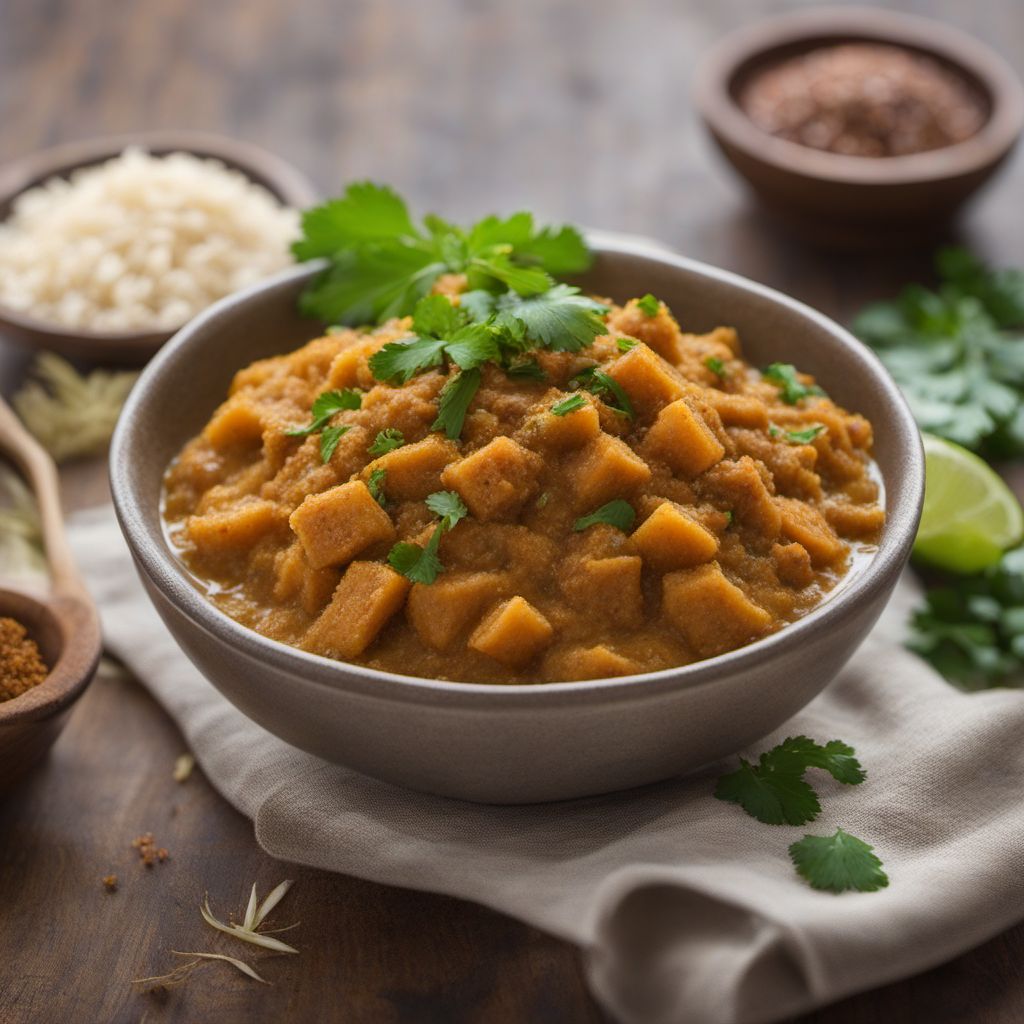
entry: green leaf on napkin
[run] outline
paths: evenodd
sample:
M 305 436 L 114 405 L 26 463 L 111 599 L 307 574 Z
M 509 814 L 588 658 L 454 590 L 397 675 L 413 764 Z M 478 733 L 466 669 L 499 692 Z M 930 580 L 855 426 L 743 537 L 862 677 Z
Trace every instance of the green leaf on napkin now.
M 789 854 L 798 873 L 815 889 L 837 893 L 848 891 L 872 892 L 887 887 L 889 882 L 881 861 L 874 853 L 872 846 L 839 828 L 833 836 L 807 836 L 789 846 Z

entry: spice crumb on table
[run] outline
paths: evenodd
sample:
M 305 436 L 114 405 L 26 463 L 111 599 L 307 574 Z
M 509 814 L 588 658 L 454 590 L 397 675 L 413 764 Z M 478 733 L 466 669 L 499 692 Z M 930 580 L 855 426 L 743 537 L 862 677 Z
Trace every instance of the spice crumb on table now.
M 168 849 L 157 846 L 152 832 L 146 832 L 135 838 L 132 842 L 132 847 L 138 850 L 140 859 L 146 867 L 151 867 L 156 863 L 164 863 L 169 857 Z

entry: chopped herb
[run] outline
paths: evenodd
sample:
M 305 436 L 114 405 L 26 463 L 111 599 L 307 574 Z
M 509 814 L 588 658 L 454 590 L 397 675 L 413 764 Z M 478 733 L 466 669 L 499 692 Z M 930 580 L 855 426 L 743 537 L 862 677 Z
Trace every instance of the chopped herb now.
M 714 356 L 710 356 L 705 359 L 704 364 L 709 370 L 720 378 L 724 378 L 727 374 L 726 366 L 723 360 Z
M 455 440 L 460 437 L 468 408 L 480 386 L 481 378 L 479 369 L 474 368 L 460 371 L 446 383 L 440 394 L 438 415 L 431 427 L 432 430 L 443 430 L 449 439 Z
M 361 405 L 361 393 L 352 389 L 327 391 L 322 393 L 313 402 L 311 411 L 312 417 L 310 424 L 303 428 L 297 428 L 286 431 L 289 436 L 303 437 L 321 431 L 335 414 L 342 411 L 359 409 Z
M 331 265 L 306 288 L 299 305 L 304 313 L 327 321 L 356 325 L 410 314 L 417 301 L 428 294 L 437 278 L 446 273 L 466 273 L 472 290 L 509 290 L 525 297 L 547 291 L 553 283 L 551 276 L 580 272 L 589 266 L 591 257 L 579 233 L 571 227 L 537 228 L 530 213 L 521 212 L 504 219 L 489 216 L 466 230 L 434 216 L 426 217 L 421 225 L 415 224 L 404 201 L 389 188 L 367 182 L 350 185 L 342 196 L 303 213 L 303 236 L 292 248 L 299 261 L 325 257 Z
M 727 526 L 731 526 L 734 521 L 734 512 L 731 510 L 726 510 L 724 513 L 726 520 Z
M 788 739 L 761 755 L 756 765 L 741 758 L 740 769 L 720 777 L 714 795 L 720 800 L 737 803 L 752 816 L 767 824 L 801 825 L 815 819 L 821 809 L 816 792 L 802 777 L 808 768 L 815 767 L 827 771 L 839 782 L 851 785 L 863 782 L 866 776 L 855 756 L 853 748 L 835 739 L 821 746 L 804 735 Z
M 1001 685 L 1024 686 L 1024 547 L 1006 553 L 996 566 L 972 576 L 955 578 L 927 590 L 923 603 L 913 613 L 908 647 L 931 663 L 944 677 L 966 689 L 973 690 Z
M 371 472 L 366 485 L 371 495 L 383 509 L 387 504 L 387 500 L 384 494 L 383 489 L 386 480 L 387 470 L 383 468 L 379 468 Z
M 547 379 L 547 375 L 543 369 L 535 359 L 526 360 L 514 362 L 505 367 L 506 374 L 511 377 L 534 379 L 535 380 L 542 381 Z
M 408 340 L 388 343 L 370 357 L 368 364 L 371 373 L 379 380 L 395 384 L 404 384 L 426 369 L 439 366 L 443 363 L 443 357 L 446 343 L 444 339 L 429 337 L 415 337 Z
M 406 443 L 402 431 L 395 428 L 386 428 L 378 433 L 374 441 L 368 448 L 368 453 L 377 456 L 381 456 L 401 447 Z
M 595 338 L 606 333 L 607 328 L 602 316 L 608 312 L 608 307 L 579 293 L 579 288 L 559 283 L 542 294 L 526 298 L 509 293 L 499 299 L 497 308 L 524 322 L 528 337 L 537 339 L 542 347 L 555 351 L 577 351 L 591 344 Z
M 653 294 L 648 293 L 641 298 L 637 300 L 637 307 L 648 317 L 653 317 L 657 316 L 661 308 L 661 303 Z
M 781 389 L 780 396 L 785 404 L 794 405 L 806 398 L 825 395 L 824 391 L 816 385 L 806 385 L 799 380 L 796 369 L 792 364 L 778 363 L 773 363 L 761 373 L 764 378 L 778 385 Z
M 903 391 L 921 428 L 974 450 L 983 449 L 996 457 L 1017 457 L 1024 451 L 1024 270 L 991 270 L 966 250 L 942 249 L 936 259 L 941 281 L 936 292 L 913 284 L 894 300 L 868 306 L 854 321 L 853 328 L 859 337 L 874 348 Z
M 636 516 L 634 508 L 626 501 L 621 499 L 614 499 L 588 515 L 577 519 L 574 525 L 574 530 L 580 532 L 595 524 L 608 524 L 626 532 L 630 531 Z
M 634 419 L 634 410 L 629 398 L 622 386 L 604 371 L 595 366 L 589 367 L 577 374 L 571 383 L 577 383 L 585 389 L 598 396 L 611 408 L 625 415 L 630 419 Z
M 397 571 L 415 583 L 432 584 L 443 570 L 443 566 L 438 556 L 438 549 L 443 533 L 449 531 L 469 513 L 457 492 L 448 491 L 431 494 L 426 500 L 427 507 L 441 518 L 425 547 L 415 544 L 402 542 L 395 545 L 388 556 L 388 562 Z
M 540 510 L 546 507 L 550 500 L 551 495 L 550 492 L 543 492 L 538 498 L 535 503 L 535 507 Z
M 551 407 L 550 412 L 556 416 L 563 417 L 586 406 L 587 402 L 583 396 L 578 394 L 574 394 L 558 402 Z
M 886 887 L 890 883 L 881 861 L 874 853 L 872 846 L 839 828 L 833 836 L 807 836 L 789 846 L 789 854 L 798 873 L 815 889 L 837 893 L 848 891 L 872 892 Z
M 325 426 L 320 435 L 320 451 L 321 461 L 325 464 L 329 462 L 335 451 L 342 437 L 351 429 L 351 425 Z
M 620 337 L 615 340 L 619 351 L 624 353 L 629 351 L 636 347 L 639 343 L 637 340 L 626 337 Z
M 789 430 L 784 432 L 785 439 L 788 443 L 796 445 L 805 445 L 809 444 L 828 429 L 823 424 L 814 424 L 802 430 Z

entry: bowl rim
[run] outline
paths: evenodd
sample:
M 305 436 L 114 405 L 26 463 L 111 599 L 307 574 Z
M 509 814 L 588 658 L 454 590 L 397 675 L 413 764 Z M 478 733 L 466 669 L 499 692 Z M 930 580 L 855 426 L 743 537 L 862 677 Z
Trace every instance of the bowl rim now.
M 0 166 L 0 206 L 8 206 L 21 194 L 54 177 L 67 177 L 77 171 L 116 158 L 127 148 L 136 147 L 162 155 L 177 152 L 218 160 L 265 189 L 282 204 L 300 209 L 318 202 L 321 197 L 319 191 L 305 174 L 277 154 L 244 140 L 198 130 L 173 129 L 122 133 L 66 142 L 33 152 Z M 0 303 L 0 326 L 10 326 L 24 333 L 31 333 L 43 338 L 75 338 L 84 344 L 100 342 L 145 350 L 173 336 L 181 328 L 155 328 L 128 330 L 102 330 L 70 327 L 42 319 Z
M 1024 128 L 1024 88 L 1007 61 L 991 47 L 958 28 L 930 18 L 872 7 L 851 6 L 847 7 L 818 7 L 776 15 L 732 31 L 714 44 L 699 62 L 694 77 L 694 97 L 699 113 L 709 129 L 749 157 L 784 173 L 842 184 L 882 187 L 951 179 L 974 173 L 998 161 L 1013 147 Z M 776 137 L 758 127 L 738 105 L 730 89 L 736 75 L 745 65 L 780 48 L 816 38 L 831 36 L 886 43 L 929 53 L 981 83 L 992 105 L 988 118 L 976 134 L 960 143 L 918 154 L 880 158 L 847 156 L 818 150 Z
M 150 363 L 131 392 L 117 424 L 110 448 L 111 489 L 117 519 L 141 574 L 191 625 L 233 648 L 242 657 L 311 682 L 373 699 L 407 703 L 447 703 L 470 709 L 506 708 L 512 710 L 588 704 L 598 697 L 602 703 L 653 698 L 668 690 L 714 685 L 721 677 L 755 668 L 766 659 L 782 656 L 801 646 L 813 631 L 829 631 L 889 589 L 908 558 L 918 524 L 924 494 L 924 455 L 919 431 L 906 401 L 876 355 L 830 318 L 793 298 L 738 275 L 633 239 L 593 231 L 586 236 L 594 251 L 651 260 L 752 293 L 809 320 L 859 360 L 895 414 L 894 442 L 904 482 L 899 503 L 891 509 L 881 541 L 865 567 L 836 592 L 801 618 L 767 637 L 713 658 L 658 671 L 604 679 L 516 685 L 444 681 L 377 670 L 316 655 L 265 637 L 236 621 L 207 600 L 165 543 L 152 543 L 146 534 L 147 517 L 160 516 L 159 508 L 146 512 L 132 485 L 131 463 L 135 424 L 151 390 L 158 387 L 163 368 L 200 342 L 207 325 L 262 293 L 312 278 L 325 267 L 321 260 L 297 266 L 217 302 L 184 326 Z

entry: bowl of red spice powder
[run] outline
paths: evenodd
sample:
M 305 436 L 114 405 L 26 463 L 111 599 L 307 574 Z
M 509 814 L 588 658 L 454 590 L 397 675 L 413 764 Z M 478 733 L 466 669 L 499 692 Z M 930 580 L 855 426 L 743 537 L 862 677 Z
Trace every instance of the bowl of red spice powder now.
M 965 33 L 929 19 L 872 8 L 817 8 L 779 16 L 745 27 L 725 37 L 706 54 L 696 73 L 695 96 L 703 121 L 724 156 L 768 209 L 814 240 L 843 245 L 888 245 L 901 240 L 916 242 L 941 230 L 1006 160 L 1024 129 L 1024 88 L 1010 67 L 995 51 Z

